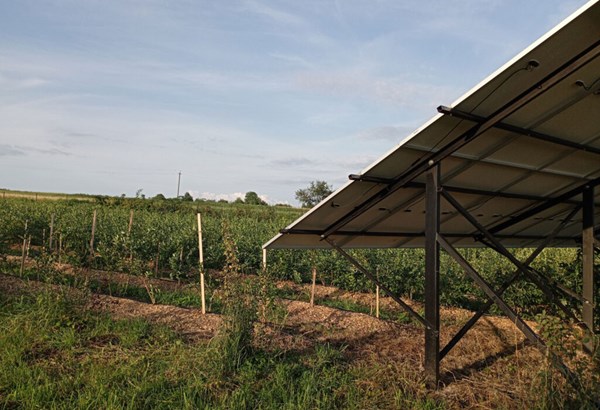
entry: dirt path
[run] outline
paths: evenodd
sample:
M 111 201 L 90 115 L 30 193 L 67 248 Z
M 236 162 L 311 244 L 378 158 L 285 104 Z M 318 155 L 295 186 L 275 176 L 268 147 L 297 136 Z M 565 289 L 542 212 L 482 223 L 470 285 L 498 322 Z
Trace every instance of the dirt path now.
M 106 295 L 96 294 L 91 294 L 87 307 L 92 310 L 107 312 L 114 318 L 119 319 L 132 319 L 141 318 L 150 322 L 168 326 L 187 340 L 193 342 L 203 339 L 210 339 L 216 335 L 222 323 L 222 319 L 221 315 L 215 314 L 210 314 L 203 315 L 199 309 L 182 308 L 173 306 L 166 305 L 150 304 L 133 300 Z

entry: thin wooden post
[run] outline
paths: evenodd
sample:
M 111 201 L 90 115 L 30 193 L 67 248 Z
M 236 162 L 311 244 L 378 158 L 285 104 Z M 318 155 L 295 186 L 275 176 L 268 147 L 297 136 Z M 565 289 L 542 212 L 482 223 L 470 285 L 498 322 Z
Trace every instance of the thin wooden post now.
M 376 297 L 375 310 L 375 314 L 376 318 L 379 318 L 380 314 L 380 290 L 379 285 L 376 285 Z
M 376 282 L 375 297 L 375 314 L 376 318 L 379 318 L 380 312 L 380 289 L 378 284 Z M 379 282 L 379 268 L 377 268 L 376 271 L 376 277 Z
M 158 276 L 159 268 L 160 249 L 160 242 L 158 242 L 157 245 L 157 250 L 155 268 L 155 275 Z
M 130 261 L 130 267 L 133 262 L 133 247 L 131 239 L 131 233 L 133 224 L 134 214 L 134 209 L 130 210 L 130 215 L 128 227 L 128 236 L 130 251 L 129 259 Z
M 25 228 L 23 238 L 22 252 L 22 256 L 20 270 L 20 275 L 22 276 L 24 272 L 25 260 L 26 256 L 27 236 L 27 230 L 28 222 L 26 219 L 25 224 Z
M 312 283 L 311 287 L 310 304 L 311 307 L 314 306 L 315 289 L 316 285 L 316 275 L 317 271 L 316 266 L 313 266 L 312 269 Z
M 55 215 L 53 212 L 51 215 L 50 227 L 49 238 L 49 250 L 52 251 L 53 239 L 54 229 L 54 225 Z
M 32 236 L 30 233 L 28 236 L 26 250 L 26 257 L 29 258 L 29 254 L 31 246 Z
M 58 256 L 58 261 L 59 265 L 61 264 L 62 248 L 62 233 L 59 233 L 59 239 Z
M 130 210 L 130 215 L 128 227 L 128 235 L 132 234 L 131 233 L 133 223 L 134 213 L 134 209 Z
M 264 248 L 262 250 L 262 267 L 263 271 L 266 271 L 267 267 L 267 250 L 268 249 Z
M 94 210 L 93 214 L 92 225 L 91 236 L 90 243 L 89 248 L 90 246 L 90 263 L 93 259 L 94 255 L 94 243 L 96 226 L 97 218 L 97 210 Z
M 199 260 L 200 282 L 201 304 L 201 313 L 204 314 L 206 313 L 205 298 L 205 284 L 204 263 L 203 250 L 202 231 L 201 214 L 197 212 L 197 220 L 198 238 Z

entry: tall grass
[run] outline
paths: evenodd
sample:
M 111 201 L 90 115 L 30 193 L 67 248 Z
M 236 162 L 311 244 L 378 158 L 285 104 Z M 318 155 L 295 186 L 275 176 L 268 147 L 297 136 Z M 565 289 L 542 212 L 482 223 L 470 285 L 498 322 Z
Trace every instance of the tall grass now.
M 85 310 L 85 299 L 54 290 L 50 293 L 0 296 L 0 408 L 112 408 L 145 409 L 149 408 L 240 409 L 254 408 L 273 409 L 394 408 L 398 389 L 397 384 L 386 393 L 376 396 L 369 394 L 372 382 L 362 379 L 372 376 L 348 363 L 342 348 L 326 345 L 305 352 L 288 352 L 268 350 L 254 346 L 251 340 L 240 341 L 236 347 L 251 342 L 245 354 L 237 356 L 237 364 L 226 373 L 219 371 L 223 366 L 222 347 L 215 343 L 188 344 L 167 328 L 139 320 L 116 321 L 104 315 Z M 418 398 L 410 402 L 418 408 L 426 408 Z M 231 329 L 230 337 L 235 337 L 239 329 Z

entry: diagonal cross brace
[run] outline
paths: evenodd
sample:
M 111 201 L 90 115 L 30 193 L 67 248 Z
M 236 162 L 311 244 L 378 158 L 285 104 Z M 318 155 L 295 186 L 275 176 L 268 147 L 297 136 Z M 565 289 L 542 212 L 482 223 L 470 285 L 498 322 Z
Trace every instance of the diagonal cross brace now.
M 503 300 L 479 274 L 441 234 L 437 234 L 437 240 L 441 247 L 463 268 L 465 272 L 484 292 L 488 297 L 494 301 L 497 305 L 515 324 L 520 331 L 544 354 L 548 353 L 559 370 L 574 386 L 578 385 L 578 381 L 577 376 L 573 374 L 560 358 L 550 351 L 544 343 L 539 337 L 512 308 L 506 304 Z
M 328 243 L 345 258 L 358 269 L 374 283 L 380 287 L 384 291 L 404 309 L 409 314 L 426 328 L 431 330 L 432 326 L 424 318 L 415 311 L 399 297 L 393 293 L 390 289 L 379 281 L 377 277 L 359 263 L 359 262 L 340 247 L 332 240 L 328 238 L 324 238 Z
M 489 309 L 494 302 L 492 299 L 488 299 L 488 300 L 455 335 L 440 352 L 440 360 L 442 360 L 449 352 L 472 327 Z M 551 233 L 530 255 L 523 263 L 525 266 L 529 266 L 535 259 L 562 230 L 581 208 L 581 206 L 577 206 L 567 216 Z M 500 297 L 512 284 L 518 280 L 522 273 L 520 269 L 516 269 L 509 279 L 505 282 L 497 292 Z
M 493 246 L 493 249 L 500 253 L 512 262 L 512 263 L 535 283 L 542 292 L 569 317 L 578 323 L 579 319 L 573 314 L 573 312 L 561 303 L 554 291 L 545 284 L 526 266 L 507 250 L 493 234 L 482 225 L 450 194 L 442 189 L 441 193 L 448 202 L 471 223 L 474 227 L 478 229 Z
M 479 286 L 490 299 L 494 301 L 498 306 L 516 325 L 525 335 L 528 339 L 543 351 L 545 351 L 546 347 L 539 337 L 535 333 L 520 317 L 514 310 L 503 301 L 499 294 L 494 291 L 491 287 L 448 241 L 440 234 L 438 234 L 437 239 L 440 245 L 464 270 L 469 277 Z

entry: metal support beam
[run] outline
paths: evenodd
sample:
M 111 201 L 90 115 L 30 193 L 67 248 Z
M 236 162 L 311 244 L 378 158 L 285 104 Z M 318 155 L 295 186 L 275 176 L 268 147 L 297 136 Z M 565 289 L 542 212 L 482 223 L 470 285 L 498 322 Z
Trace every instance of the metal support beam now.
M 592 188 L 600 184 L 600 178 L 596 178 L 591 180 L 548 201 L 526 211 L 512 218 L 489 229 L 491 233 L 495 234 L 516 224 L 535 215 L 561 203 L 573 197 L 582 193 L 586 188 L 590 187 Z
M 583 321 L 592 334 L 594 331 L 594 307 L 595 303 L 594 298 L 594 227 L 594 187 L 589 187 L 583 191 L 583 214 L 582 247 L 583 279 L 583 297 L 584 301 L 582 311 L 583 317 Z M 591 352 L 593 343 L 591 342 L 585 345 Z
M 396 232 L 350 231 L 337 231 L 334 235 L 354 237 L 383 237 L 406 238 L 425 238 L 425 232 Z M 317 230 L 305 229 L 286 228 L 279 231 L 282 234 L 305 235 L 309 235 L 320 236 L 321 231 Z M 505 235 L 499 234 L 494 236 L 500 239 L 535 240 L 544 240 L 547 236 L 535 235 Z M 474 238 L 474 235 L 470 233 L 445 233 L 445 236 L 449 238 Z M 576 239 L 570 236 L 558 236 L 553 239 L 568 241 L 576 241 Z
M 489 309 L 494 303 L 493 299 L 488 299 L 488 301 L 472 316 L 446 345 L 440 352 L 440 359 L 441 361 L 472 327 Z M 568 215 L 545 239 L 530 255 L 523 263 L 527 268 L 543 250 L 550 244 L 581 208 L 581 206 L 578 206 L 571 211 Z M 522 273 L 520 269 L 516 269 L 511 276 L 501 287 L 496 293 L 501 297 L 506 290 L 521 277 Z
M 415 311 L 385 285 L 379 281 L 377 277 L 364 267 L 354 258 L 332 240 L 328 238 L 326 240 L 330 245 L 359 270 L 381 289 L 384 291 L 395 301 L 408 313 L 419 322 L 427 329 L 432 326 L 420 315 Z
M 538 202 L 546 202 L 553 199 L 552 197 L 545 197 L 533 195 L 503 192 L 483 190 L 479 189 L 459 187 L 444 185 L 444 189 L 452 193 L 458 193 L 494 197 L 512 199 L 519 199 Z M 390 184 L 395 181 L 392 179 L 375 177 L 366 175 L 350 174 L 348 179 L 355 181 L 359 181 L 384 184 Z M 413 181 L 405 185 L 406 188 L 425 189 L 425 184 L 421 182 L 417 182 Z M 579 204 L 579 201 L 571 200 L 565 200 L 564 203 Z
M 475 228 L 479 230 L 488 241 L 492 244 L 494 249 L 508 259 L 520 270 L 531 279 L 546 296 L 551 301 L 557 306 L 569 317 L 577 323 L 579 320 L 567 307 L 563 305 L 557 296 L 554 289 L 548 286 L 542 281 L 501 244 L 499 240 L 489 231 L 484 227 L 455 199 L 448 192 L 442 191 L 442 194 L 447 201 L 467 219 Z
M 439 258 L 440 253 L 437 238 L 440 222 L 439 166 L 435 166 L 426 173 L 426 224 L 425 231 L 426 235 L 425 244 L 425 287 L 424 291 L 425 305 L 425 320 L 432 325 L 425 332 L 425 376 L 430 387 L 437 387 L 439 379 L 439 364 L 440 360 L 439 353 Z
M 494 127 L 524 136 L 540 140 L 562 146 L 596 154 L 600 154 L 600 149 L 556 137 L 505 123 L 499 122 Z M 487 120 L 483 117 L 444 106 L 439 106 L 437 111 L 443 114 L 452 116 L 461 119 L 471 121 L 477 123 L 481 123 Z

